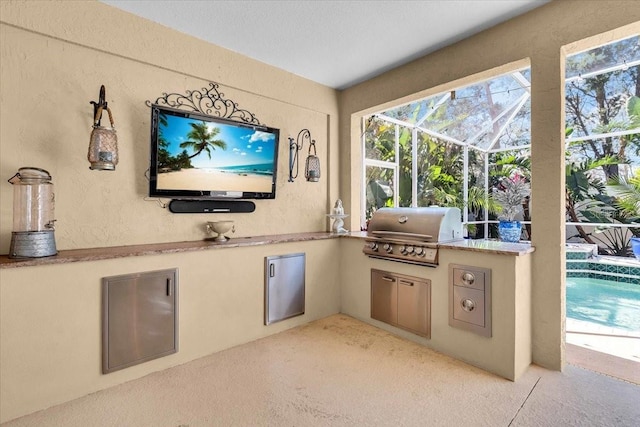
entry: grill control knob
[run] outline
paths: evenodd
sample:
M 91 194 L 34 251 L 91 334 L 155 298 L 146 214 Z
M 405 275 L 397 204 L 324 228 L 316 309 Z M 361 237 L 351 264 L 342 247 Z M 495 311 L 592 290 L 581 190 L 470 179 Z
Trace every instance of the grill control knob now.
M 407 254 L 407 250 L 406 246 L 402 245 L 404 246 L 399 247 L 401 248 L 399 249 L 401 254 L 405 255 Z
M 412 246 L 407 246 L 406 250 L 409 255 L 413 254 L 414 252 L 414 247 Z
M 415 255 L 423 257 L 425 255 L 424 252 L 423 248 L 419 247 L 416 247 L 415 250 Z
M 388 243 L 387 243 L 383 245 L 384 250 L 388 253 L 391 253 L 393 250 L 392 245 Z
M 378 249 L 378 244 L 375 242 L 369 242 L 368 245 L 369 249 L 373 251 L 377 251 Z

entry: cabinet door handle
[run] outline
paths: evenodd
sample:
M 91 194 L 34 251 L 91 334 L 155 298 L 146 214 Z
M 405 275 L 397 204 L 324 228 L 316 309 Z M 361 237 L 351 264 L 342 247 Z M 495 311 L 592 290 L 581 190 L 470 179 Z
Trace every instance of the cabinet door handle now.
M 414 282 L 404 281 L 405 280 L 400 280 L 399 283 L 405 285 L 410 286 L 414 286 Z
M 172 296 L 172 282 L 171 278 L 167 278 L 166 285 L 166 295 L 168 296 Z
M 385 276 L 383 276 L 382 279 L 389 282 L 395 282 L 395 279 L 391 277 Z
M 269 277 L 274 277 L 275 275 L 275 264 L 270 264 L 269 267 Z

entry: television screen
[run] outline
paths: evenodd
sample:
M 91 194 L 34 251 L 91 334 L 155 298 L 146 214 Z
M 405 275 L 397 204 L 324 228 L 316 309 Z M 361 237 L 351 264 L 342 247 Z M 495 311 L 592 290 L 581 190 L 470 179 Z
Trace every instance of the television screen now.
M 180 199 L 270 199 L 275 198 L 279 130 L 264 126 L 254 125 L 156 105 L 152 105 L 151 134 L 150 196 Z

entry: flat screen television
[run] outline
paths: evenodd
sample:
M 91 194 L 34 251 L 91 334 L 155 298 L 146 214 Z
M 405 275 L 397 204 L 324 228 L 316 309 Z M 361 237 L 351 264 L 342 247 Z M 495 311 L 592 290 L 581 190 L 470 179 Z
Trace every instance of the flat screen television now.
M 153 197 L 202 200 L 255 199 L 274 199 L 276 192 L 277 159 L 279 140 L 279 129 L 244 123 L 193 112 L 175 109 L 154 104 L 151 108 L 151 143 L 149 196 Z

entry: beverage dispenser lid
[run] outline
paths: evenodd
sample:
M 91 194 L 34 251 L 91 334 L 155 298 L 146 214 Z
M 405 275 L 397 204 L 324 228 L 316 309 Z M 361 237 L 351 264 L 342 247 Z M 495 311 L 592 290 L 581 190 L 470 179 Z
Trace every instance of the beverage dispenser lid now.
M 19 168 L 18 173 L 8 181 L 13 184 L 16 177 L 22 180 L 43 180 L 50 181 L 52 178 L 48 171 L 40 168 L 30 167 L 24 167 Z

